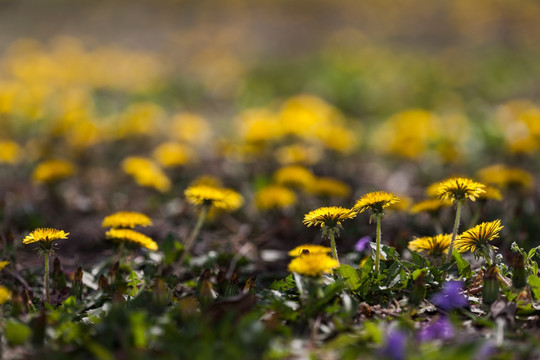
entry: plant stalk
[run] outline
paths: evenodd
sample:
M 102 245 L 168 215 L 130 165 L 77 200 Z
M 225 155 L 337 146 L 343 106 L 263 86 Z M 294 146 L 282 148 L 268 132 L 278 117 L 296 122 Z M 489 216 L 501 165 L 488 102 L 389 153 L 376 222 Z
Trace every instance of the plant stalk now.
M 379 272 L 380 253 L 381 239 L 381 220 L 382 216 L 380 215 L 376 215 L 377 228 L 376 237 L 376 244 L 375 265 L 375 272 L 378 276 Z
M 332 232 L 329 233 L 329 234 L 331 246 L 333 258 L 337 261 L 338 265 L 339 268 L 340 264 L 338 257 L 334 233 Z
M 452 234 L 451 241 L 449 245 L 448 252 L 445 263 L 450 262 L 450 261 L 452 257 L 453 245 L 456 238 L 457 238 L 457 234 L 460 222 L 461 210 L 462 205 L 462 201 L 458 201 L 457 203 L 456 216 L 455 220 Z
M 209 207 L 205 205 L 203 205 L 196 224 L 185 244 L 184 252 L 183 253 L 179 260 L 180 265 L 182 265 L 185 259 L 188 254 L 191 247 L 195 239 L 198 235 L 203 224 L 209 209 Z
M 45 257 L 45 287 L 46 301 L 49 305 L 50 303 L 49 282 L 49 253 L 47 252 L 46 251 L 44 255 Z

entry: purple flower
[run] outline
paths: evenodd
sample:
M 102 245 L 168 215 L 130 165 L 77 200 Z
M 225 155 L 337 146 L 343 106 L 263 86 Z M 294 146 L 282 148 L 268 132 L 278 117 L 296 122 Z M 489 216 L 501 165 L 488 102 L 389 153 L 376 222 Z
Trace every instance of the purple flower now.
M 454 337 L 454 329 L 451 323 L 446 316 L 440 316 L 436 321 L 429 324 L 421 329 L 419 333 L 419 340 L 423 342 L 438 339 L 442 340 L 446 340 L 450 339 Z
M 387 334 L 385 346 L 381 348 L 380 353 L 381 356 L 389 359 L 396 360 L 401 360 L 405 359 L 405 356 L 407 339 L 406 335 L 402 332 L 398 330 L 392 330 Z
M 371 241 L 371 237 L 369 236 L 365 236 L 361 238 L 360 238 L 355 245 L 355 250 L 359 252 L 363 252 L 369 245 L 369 244 Z
M 443 284 L 443 289 L 438 293 L 433 296 L 431 301 L 443 311 L 448 311 L 466 306 L 468 303 L 466 296 L 462 293 L 463 289 L 463 285 L 461 281 L 448 281 Z
M 485 341 L 482 345 L 477 351 L 474 358 L 476 360 L 488 360 L 492 358 L 492 357 L 496 352 L 496 347 L 494 343 L 490 341 Z

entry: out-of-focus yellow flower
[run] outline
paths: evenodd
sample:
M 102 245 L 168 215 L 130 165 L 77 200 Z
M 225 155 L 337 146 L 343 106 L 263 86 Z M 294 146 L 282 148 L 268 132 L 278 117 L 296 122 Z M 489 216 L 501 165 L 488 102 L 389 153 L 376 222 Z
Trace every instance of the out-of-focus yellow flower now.
M 261 189 L 256 193 L 255 198 L 255 203 L 258 209 L 265 210 L 289 207 L 295 204 L 297 200 L 297 197 L 295 193 L 289 189 L 285 187 L 277 185 L 271 185 Z
M 64 230 L 59 230 L 51 228 L 37 228 L 28 235 L 23 239 L 23 244 L 28 244 L 38 242 L 49 243 L 56 240 L 62 239 L 66 239 L 69 234 L 63 231 Z
M 186 143 L 196 145 L 203 145 L 208 143 L 212 135 L 212 129 L 210 125 L 202 116 L 191 113 L 182 113 L 176 115 L 171 118 L 172 135 L 177 139 Z
M 158 129 L 158 125 L 164 116 L 164 109 L 153 103 L 135 103 L 126 108 L 117 120 L 117 136 L 121 138 L 137 135 L 147 135 L 156 133 Z
M 499 234 L 503 227 L 500 220 L 494 220 L 496 221 L 482 223 L 462 233 L 455 241 L 455 249 L 461 253 L 469 251 L 477 255 L 477 250 L 482 250 L 482 248 L 491 246 L 489 242 L 499 237 Z
M 540 108 L 532 102 L 526 101 L 512 101 L 499 107 L 496 114 L 496 118 L 498 122 L 508 150 L 513 153 L 519 153 L 532 154 L 540 148 Z
M 210 175 L 202 175 L 190 182 L 190 186 L 204 185 L 214 187 L 220 188 L 224 186 L 223 185 L 222 181 L 218 178 Z
M 32 177 L 35 181 L 45 183 L 53 182 L 70 176 L 75 172 L 75 167 L 72 162 L 64 160 L 55 159 L 41 162 L 36 167 L 33 172 Z
M 533 183 L 533 176 L 528 172 L 520 168 L 513 167 L 509 167 L 503 164 L 496 164 L 484 168 L 478 171 L 478 176 L 483 182 L 491 184 L 503 189 L 515 188 L 530 189 Z
M 351 188 L 345 183 L 339 180 L 333 178 L 325 177 L 317 177 L 313 183 L 308 189 L 308 191 L 314 194 L 322 196 L 327 196 L 346 197 L 351 194 Z
M 358 135 L 349 129 L 342 126 L 337 125 L 333 124 L 334 125 L 322 126 L 318 127 L 316 131 L 316 138 L 321 141 L 324 146 L 329 149 L 339 152 L 347 154 L 353 151 L 358 143 Z
M 195 205 L 206 205 L 217 209 L 229 211 L 235 211 L 243 205 L 243 197 L 238 193 L 232 189 L 212 187 L 213 186 L 199 185 L 191 186 L 186 189 L 184 193 L 189 202 Z
M 311 165 L 316 163 L 320 160 L 322 155 L 321 150 L 319 147 L 302 144 L 295 144 L 291 145 L 283 146 L 275 150 L 274 155 L 276 159 L 279 163 L 283 165 L 300 164 L 304 164 Z
M 158 244 L 149 237 L 139 232 L 129 229 L 109 229 L 105 235 L 107 239 L 113 239 L 130 242 L 150 250 L 154 251 L 158 251 Z
M 7 266 L 10 262 L 8 261 L 0 261 L 0 271 Z
M 293 257 L 297 257 L 303 255 L 307 253 L 312 254 L 328 254 L 331 252 L 331 248 L 325 246 L 310 244 L 305 244 L 296 247 L 288 252 L 288 255 Z
M 149 159 L 142 157 L 128 157 L 122 161 L 122 167 L 124 172 L 132 176 L 139 185 L 154 188 L 161 192 L 166 192 L 170 190 L 171 186 L 171 182 L 165 173 L 160 169 L 158 165 Z
M 14 164 L 20 159 L 21 155 L 21 150 L 20 146 L 16 143 L 12 141 L 6 140 L 0 140 L 0 163 Z
M 279 115 L 281 127 L 286 134 L 307 138 L 315 136 L 318 127 L 326 127 L 331 124 L 341 121 L 342 116 L 338 110 L 320 98 L 310 95 L 299 95 L 288 99 L 283 105 Z
M 72 147 L 76 149 L 83 149 L 89 147 L 98 143 L 103 140 L 102 130 L 96 122 L 89 120 L 79 120 L 69 129 L 65 138 Z
M 275 114 L 273 114 L 270 110 L 262 108 L 258 108 L 256 109 L 248 109 L 239 114 L 238 119 L 238 126 L 240 135 L 243 141 L 250 143 L 262 143 L 274 140 L 280 138 L 284 133 L 282 128 Z
M 441 200 L 436 198 L 434 199 L 429 199 L 421 201 L 412 206 L 410 210 L 411 213 L 418 213 L 425 212 L 435 214 L 440 210 L 445 207 L 451 206 L 453 201 L 447 200 Z
M 154 149 L 153 154 L 154 159 L 161 165 L 164 167 L 172 167 L 179 166 L 183 165 L 192 161 L 194 157 L 194 153 L 189 147 L 179 143 L 171 142 L 167 142 L 160 145 Z
M 331 206 L 333 207 L 322 207 L 309 212 L 304 217 L 303 223 L 309 227 L 316 226 L 332 228 L 340 226 L 342 221 L 356 217 L 356 213 L 354 210 L 341 207 Z
M 292 165 L 278 169 L 274 174 L 274 179 L 277 184 L 302 188 L 307 189 L 311 187 L 315 180 L 314 176 L 309 169 L 298 165 Z
M 395 196 L 400 199 L 399 200 L 399 201 L 392 204 L 388 207 L 389 210 L 398 211 L 408 211 L 410 208 L 413 201 L 409 196 L 399 194 Z
M 289 262 L 288 271 L 311 277 L 320 277 L 324 273 L 331 273 L 333 269 L 339 266 L 339 262 L 326 254 L 316 253 L 309 253 L 296 257 Z
M 439 184 L 437 196 L 443 200 L 450 200 L 458 202 L 460 201 L 464 201 L 468 199 L 475 201 L 481 194 L 485 192 L 485 185 L 466 178 L 461 178 L 451 178 L 443 181 Z
M 150 218 L 144 214 L 138 212 L 124 211 L 120 211 L 105 217 L 102 223 L 102 227 L 123 228 L 133 228 L 137 226 L 151 226 L 152 222 Z
M 440 257 L 448 252 L 448 247 L 449 247 L 452 235 L 450 234 L 441 234 L 434 236 L 430 236 L 417 238 L 409 242 L 408 247 L 411 251 L 420 252 L 426 252 L 430 256 L 436 257 Z
M 495 187 L 487 184 L 484 190 L 486 191 L 480 195 L 479 198 L 481 200 L 494 200 L 501 201 L 503 197 L 499 189 Z
M 361 213 L 369 209 L 373 214 L 383 214 L 384 209 L 395 203 L 401 200 L 392 193 L 388 193 L 384 191 L 379 191 L 375 192 L 371 192 L 364 195 L 357 201 L 352 209 Z
M 0 305 L 5 303 L 11 299 L 11 291 L 5 287 L 4 286 L 0 286 Z

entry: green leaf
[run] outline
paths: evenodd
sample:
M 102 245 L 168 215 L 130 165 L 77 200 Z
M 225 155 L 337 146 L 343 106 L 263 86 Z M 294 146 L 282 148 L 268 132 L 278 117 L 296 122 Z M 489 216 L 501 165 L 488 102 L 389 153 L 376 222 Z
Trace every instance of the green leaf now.
M 338 271 L 346 281 L 346 282 L 352 290 L 354 290 L 358 288 L 360 284 L 360 277 L 357 272 L 358 271 L 351 266 L 342 263 L 338 269 Z
M 536 300 L 540 300 L 540 278 L 537 276 L 533 274 L 531 274 L 528 278 L 529 284 L 530 284 L 533 295 Z
M 4 328 L 4 334 L 9 344 L 13 346 L 20 345 L 24 343 L 28 340 L 32 333 L 32 331 L 30 327 L 14 319 L 10 319 L 5 322 Z
M 461 255 L 457 250 L 453 250 L 453 256 L 456 261 L 456 262 L 460 276 L 465 277 L 469 277 L 473 274 L 471 270 L 470 265 L 467 261 L 463 259 Z

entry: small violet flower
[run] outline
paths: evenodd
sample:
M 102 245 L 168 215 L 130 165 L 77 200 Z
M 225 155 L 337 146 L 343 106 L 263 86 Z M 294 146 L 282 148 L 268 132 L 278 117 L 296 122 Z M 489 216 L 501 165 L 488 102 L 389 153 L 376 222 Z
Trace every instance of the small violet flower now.
M 355 250 L 359 252 L 362 252 L 366 250 L 366 249 L 369 245 L 371 241 L 371 237 L 369 236 L 365 236 L 361 238 L 360 238 L 355 245 Z
M 401 360 L 405 359 L 406 351 L 407 336 L 402 332 L 398 330 L 391 330 L 387 335 L 385 345 L 381 349 L 379 353 L 381 357 L 394 360 Z
M 454 329 L 451 323 L 446 316 L 440 316 L 436 321 L 429 324 L 421 329 L 419 333 L 419 340 L 423 342 L 427 341 L 436 340 L 446 340 L 450 339 L 454 337 Z
M 462 293 L 463 289 L 463 285 L 461 281 L 448 281 L 443 284 L 443 288 L 440 292 L 435 294 L 432 299 L 432 302 L 442 310 L 445 311 L 450 311 L 454 309 L 461 308 L 467 305 L 468 303 L 467 297 Z

